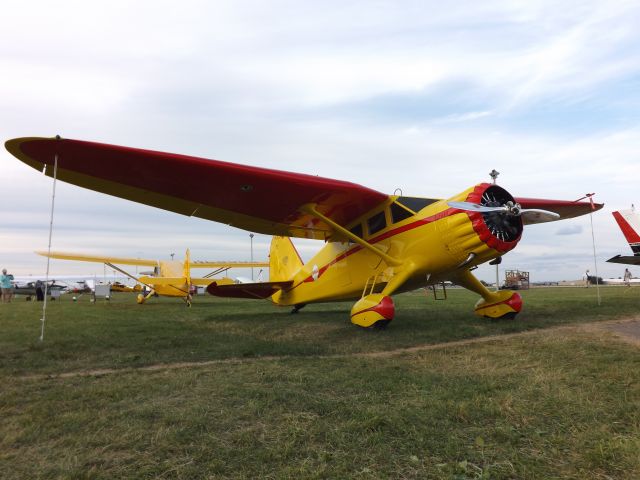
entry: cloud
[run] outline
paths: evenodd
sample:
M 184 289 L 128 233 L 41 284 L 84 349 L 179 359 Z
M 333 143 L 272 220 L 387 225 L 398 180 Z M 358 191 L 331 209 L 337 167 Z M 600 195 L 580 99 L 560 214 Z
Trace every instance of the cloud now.
M 572 235 L 581 234 L 583 230 L 581 225 L 567 225 L 557 230 L 556 235 L 564 236 L 568 235 Z
M 447 198 L 487 178 L 491 168 L 502 172 L 499 182 L 516 196 L 574 199 L 592 191 L 613 210 L 637 201 L 637 180 L 640 176 L 640 127 L 636 114 L 640 101 L 637 79 L 640 72 L 640 6 L 635 2 L 568 1 L 560 10 L 552 0 L 457 2 L 457 8 L 442 9 L 437 2 L 316 2 L 277 0 L 273 2 L 168 2 L 71 2 L 53 6 L 27 0 L 7 3 L 6 18 L 31 18 L 29 30 L 19 22 L 8 22 L 0 32 L 0 107 L 3 112 L 0 137 L 55 135 L 193 155 L 348 180 L 391 194 L 399 186 L 404 194 Z M 58 184 L 53 241 L 55 249 L 88 249 L 95 253 L 166 255 L 190 247 L 198 258 L 248 258 L 248 233 Z M 0 157 L 3 174 L 3 201 L 0 262 L 28 273 L 43 269 L 30 252 L 46 244 L 52 182 L 3 152 Z M 590 260 L 589 219 L 571 219 L 566 224 L 531 226 L 517 250 L 508 256 L 546 280 L 572 274 L 561 259 L 571 257 L 576 266 Z M 597 246 L 608 253 L 625 246 L 608 212 L 597 212 L 593 217 Z M 302 254 L 308 259 L 322 242 L 303 243 Z M 253 246 L 266 256 L 269 238 L 255 238 Z M 555 235 L 572 235 L 572 246 L 553 241 Z

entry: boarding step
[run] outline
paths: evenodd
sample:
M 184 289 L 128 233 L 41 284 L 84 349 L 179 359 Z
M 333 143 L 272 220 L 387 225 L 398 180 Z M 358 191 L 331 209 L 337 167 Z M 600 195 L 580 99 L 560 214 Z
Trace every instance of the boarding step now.
M 428 296 L 428 291 L 433 291 L 433 296 L 435 300 L 447 300 L 447 293 L 446 286 L 445 282 L 440 282 L 436 284 L 432 285 L 425 288 L 425 292 Z

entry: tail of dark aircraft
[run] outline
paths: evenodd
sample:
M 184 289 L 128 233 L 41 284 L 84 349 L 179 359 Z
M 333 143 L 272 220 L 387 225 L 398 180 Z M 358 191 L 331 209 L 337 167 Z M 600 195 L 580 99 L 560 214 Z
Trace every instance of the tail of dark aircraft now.
M 606 261 L 608 262 L 631 265 L 640 265 L 640 215 L 636 213 L 633 207 L 629 210 L 615 211 L 612 213 L 621 230 L 633 252 L 633 256 L 629 256 L 617 255 Z
M 628 210 L 614 211 L 613 215 L 621 230 L 629 244 L 633 252 L 634 256 L 640 256 L 640 215 L 636 213 L 634 208 Z

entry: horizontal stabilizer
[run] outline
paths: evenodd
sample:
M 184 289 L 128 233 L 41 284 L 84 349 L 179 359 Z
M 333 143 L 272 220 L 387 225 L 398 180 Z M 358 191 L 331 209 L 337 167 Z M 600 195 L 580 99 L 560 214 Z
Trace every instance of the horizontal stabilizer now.
M 614 263 L 632 265 L 640 265 L 640 256 L 627 256 L 617 255 L 607 260 L 607 262 Z
M 241 268 L 264 267 L 269 267 L 269 262 L 261 262 L 239 261 L 190 261 L 190 268 Z
M 215 280 L 216 279 L 210 278 L 196 278 L 192 277 L 190 280 L 192 285 L 201 286 L 207 286 Z
M 139 282 L 155 286 L 160 285 L 166 285 L 181 286 L 186 284 L 186 278 L 182 277 L 160 277 L 146 276 L 139 277 Z
M 151 277 L 143 276 L 138 279 L 139 282 L 144 283 L 148 285 L 168 285 L 179 286 L 187 284 L 187 279 L 184 277 Z M 206 286 L 215 280 L 212 278 L 191 278 L 191 285 L 197 285 Z
M 264 299 L 268 298 L 280 290 L 288 288 L 292 285 L 293 281 L 275 281 L 276 282 L 241 283 L 225 285 L 221 285 L 216 282 L 211 283 L 207 288 L 209 294 L 220 297 L 237 298 Z
M 181 287 L 187 283 L 187 279 L 184 277 L 164 277 L 142 276 L 138 280 L 142 283 L 155 286 L 166 285 Z M 190 285 L 203 286 L 207 286 L 215 281 L 222 284 L 233 283 L 233 280 L 225 277 L 216 279 L 212 278 L 196 278 L 192 277 L 190 280 Z

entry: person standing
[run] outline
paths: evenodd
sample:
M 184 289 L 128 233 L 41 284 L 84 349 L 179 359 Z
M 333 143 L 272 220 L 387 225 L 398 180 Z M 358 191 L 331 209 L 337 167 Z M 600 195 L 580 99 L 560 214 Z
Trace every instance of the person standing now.
M 13 284 L 12 282 L 14 278 L 12 274 L 7 274 L 7 270 L 3 268 L 0 278 L 0 283 L 1 295 L 2 303 L 10 303 L 13 295 Z
M 630 287 L 630 281 L 632 277 L 631 273 L 628 268 L 625 268 L 624 277 L 624 282 L 627 287 Z
M 590 285 L 590 271 L 587 269 L 585 273 L 585 286 L 587 289 Z
M 44 299 L 44 282 L 40 280 L 35 281 L 35 286 L 36 300 L 39 301 L 43 301 Z

